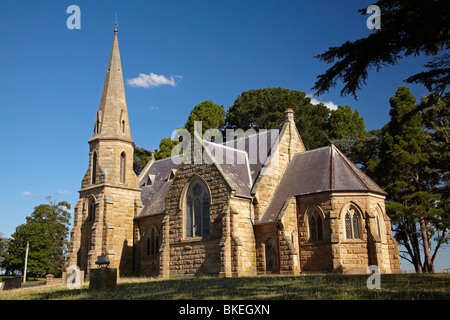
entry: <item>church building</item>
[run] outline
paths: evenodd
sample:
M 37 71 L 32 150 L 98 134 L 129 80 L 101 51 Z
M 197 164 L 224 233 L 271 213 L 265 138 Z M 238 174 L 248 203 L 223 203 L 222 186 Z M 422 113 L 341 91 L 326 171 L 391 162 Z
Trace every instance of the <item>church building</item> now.
M 284 126 L 275 130 L 263 130 L 224 142 L 209 142 L 196 133 L 190 140 L 190 152 L 160 160 L 151 159 L 138 177 L 133 170 L 133 153 L 135 145 L 131 137 L 117 34 L 116 29 L 99 107 L 96 114 L 93 134 L 89 142 L 89 167 L 81 183 L 80 196 L 75 208 L 67 266 L 76 265 L 87 275 L 99 256 L 107 255 L 113 268 L 117 268 L 120 276 L 215 275 L 225 277 L 255 276 L 269 273 L 294 275 L 305 272 L 365 273 L 370 265 L 377 265 L 382 273 L 400 272 L 400 263 L 397 243 L 391 233 L 391 222 L 385 211 L 386 193 L 334 146 L 306 150 L 295 124 L 293 110 L 286 110 Z M 196 154 L 201 154 L 201 162 L 196 158 Z

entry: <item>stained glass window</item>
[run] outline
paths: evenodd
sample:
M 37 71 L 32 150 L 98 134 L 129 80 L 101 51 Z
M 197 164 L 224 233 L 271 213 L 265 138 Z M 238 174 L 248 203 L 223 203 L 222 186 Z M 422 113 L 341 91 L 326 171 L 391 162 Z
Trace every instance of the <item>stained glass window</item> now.
M 194 203 L 194 226 L 195 236 L 201 236 L 201 224 L 202 210 L 200 201 L 197 198 Z
M 352 227 L 349 213 L 347 212 L 345 216 L 345 224 L 346 238 L 348 239 L 352 239 Z
M 314 215 L 309 217 L 310 225 L 310 240 L 313 241 L 317 240 L 316 227 L 316 223 Z
M 205 235 L 209 235 L 210 229 L 210 203 L 208 195 L 205 193 L 204 192 L 203 199 L 202 218 L 202 234 Z
M 193 235 L 193 215 L 192 200 L 190 196 L 189 195 L 187 200 L 186 217 L 186 236 L 188 237 L 192 237 Z
M 200 184 L 196 184 L 194 188 L 194 195 L 196 195 L 197 196 L 201 194 L 202 190 L 202 188 Z
M 317 216 L 317 240 L 321 241 L 322 239 L 323 241 L 323 235 L 322 224 L 322 220 L 320 216 L 318 214 Z
M 146 249 L 147 255 L 155 255 L 158 253 L 159 247 L 159 240 L 158 233 L 155 227 L 152 227 L 148 233 L 147 232 L 146 245 Z
M 357 214 L 355 213 L 354 212 L 352 220 L 353 222 L 353 238 L 358 239 L 360 238 L 359 225 L 359 219 Z
M 207 186 L 201 181 L 196 180 L 189 188 L 187 192 L 186 215 L 186 237 L 201 236 L 205 236 L 209 235 L 210 231 L 210 200 Z

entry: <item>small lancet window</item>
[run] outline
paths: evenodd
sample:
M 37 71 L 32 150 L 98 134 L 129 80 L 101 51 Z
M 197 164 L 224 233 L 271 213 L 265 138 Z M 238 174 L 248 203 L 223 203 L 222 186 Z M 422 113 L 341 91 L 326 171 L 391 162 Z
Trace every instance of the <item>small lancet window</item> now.
M 345 218 L 345 223 L 346 237 L 347 239 L 351 239 L 352 237 L 352 229 L 350 217 L 349 213 L 346 213 Z
M 361 238 L 360 231 L 360 219 L 358 214 L 355 209 L 351 208 L 350 208 L 346 211 L 345 218 L 345 228 L 346 238 L 349 239 L 359 239 Z
M 378 236 L 381 237 L 380 223 L 379 218 L 380 217 L 376 216 L 376 220 L 377 230 Z
M 323 239 L 323 225 L 321 216 L 318 210 L 310 211 L 308 215 L 309 227 L 309 240 L 312 241 L 322 241 Z
M 125 182 L 125 165 L 126 157 L 125 152 L 122 152 L 120 156 L 120 182 L 123 183 Z
M 155 227 L 152 227 L 148 233 L 147 231 L 146 246 L 146 251 L 147 255 L 155 255 L 158 253 L 159 249 L 159 239 L 158 232 Z
M 95 202 L 92 198 L 92 200 L 90 200 L 88 210 L 88 221 L 95 221 Z
M 92 164 L 92 184 L 94 184 L 96 183 L 97 169 L 97 153 L 95 152 L 93 153 Z

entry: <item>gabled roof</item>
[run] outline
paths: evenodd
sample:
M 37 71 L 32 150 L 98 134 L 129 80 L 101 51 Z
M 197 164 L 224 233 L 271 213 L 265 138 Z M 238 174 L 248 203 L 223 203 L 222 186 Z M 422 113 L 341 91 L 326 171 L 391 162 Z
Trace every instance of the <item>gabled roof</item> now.
M 194 135 L 208 152 L 212 161 L 217 167 L 232 190 L 234 190 L 237 196 L 251 197 L 251 190 L 253 185 L 279 137 L 280 131 L 279 129 L 265 131 L 237 139 L 221 144 L 201 140 L 198 135 Z M 142 189 L 141 196 L 143 207 L 138 214 L 138 217 L 153 215 L 162 213 L 165 209 L 164 204 L 164 199 L 172 183 L 173 179 L 167 179 L 175 175 L 179 165 L 182 161 L 183 155 L 172 157 L 148 163 L 142 172 L 139 177 Z M 152 184 L 142 185 L 150 180 Z
M 252 181 L 247 153 L 244 151 L 234 149 L 226 146 L 205 141 L 203 141 L 205 147 L 210 151 L 215 163 L 230 186 L 233 191 L 238 195 L 249 197 L 251 197 L 250 193 L 252 185 Z
M 278 140 L 280 134 L 281 128 L 274 129 L 265 131 L 261 130 L 260 132 L 250 135 L 229 141 L 227 141 L 223 144 L 227 147 L 230 147 L 235 149 L 244 151 L 247 153 L 249 162 L 250 172 L 252 179 L 252 184 L 255 182 L 266 160 L 269 156 L 275 144 Z
M 371 192 L 383 195 L 387 193 L 382 189 L 366 175 L 334 146 L 331 146 L 295 154 L 291 161 L 288 165 L 273 196 L 260 221 L 260 223 L 276 221 L 281 210 L 286 200 L 293 196 L 299 196 L 327 192 Z
M 173 175 L 173 171 L 178 168 L 180 160 L 178 159 L 182 157 L 181 155 L 175 157 L 167 158 L 155 161 L 150 165 L 144 173 L 140 175 L 141 179 L 141 185 L 142 189 L 141 194 L 141 198 L 143 206 L 137 217 L 147 216 L 161 213 L 165 211 L 164 203 L 164 199 L 173 181 L 170 176 Z

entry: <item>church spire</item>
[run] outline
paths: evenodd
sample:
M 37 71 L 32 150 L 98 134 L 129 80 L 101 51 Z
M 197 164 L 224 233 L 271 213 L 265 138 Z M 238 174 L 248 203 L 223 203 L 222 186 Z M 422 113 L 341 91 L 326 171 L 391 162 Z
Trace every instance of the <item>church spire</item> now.
M 126 99 L 124 85 L 117 34 L 117 18 L 116 16 L 113 44 L 110 56 L 102 94 L 96 118 L 93 136 L 90 141 L 104 138 L 107 139 L 117 139 L 132 142 L 129 123 Z

